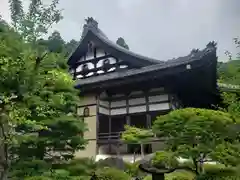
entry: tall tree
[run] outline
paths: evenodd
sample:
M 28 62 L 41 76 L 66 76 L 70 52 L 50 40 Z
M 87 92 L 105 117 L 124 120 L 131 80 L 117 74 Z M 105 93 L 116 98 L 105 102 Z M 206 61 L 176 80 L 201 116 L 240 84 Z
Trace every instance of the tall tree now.
M 61 11 L 61 9 L 58 9 L 57 6 L 59 2 L 59 0 L 52 0 L 52 3 L 48 6 L 44 5 L 42 1 L 40 0 L 31 0 L 27 13 L 23 11 L 22 1 L 20 0 L 9 0 L 12 22 L 13 22 L 13 26 L 17 32 L 21 34 L 27 41 L 35 42 L 37 39 L 44 35 L 48 33 L 48 29 L 54 24 L 59 22 L 62 18 Z
M 76 150 L 84 148 L 85 142 L 83 138 L 83 134 L 86 128 L 83 122 L 77 115 L 76 110 L 78 99 L 78 93 L 74 88 L 74 83 L 70 75 L 68 74 L 66 62 L 61 54 L 48 53 L 39 50 L 36 40 L 47 32 L 47 29 L 54 23 L 58 22 L 61 18 L 60 11 L 56 7 L 59 1 L 53 0 L 49 7 L 44 6 L 40 0 L 32 0 L 28 12 L 24 13 L 22 9 L 21 1 L 10 1 L 13 24 L 13 28 L 1 22 L 0 40 L 1 38 L 0 55 L 0 136 L 1 136 L 0 143 L 0 180 L 7 180 L 8 171 L 12 165 L 28 160 L 38 159 L 44 161 L 51 161 L 52 163 L 63 159 L 68 159 L 72 158 Z
M 38 45 L 44 46 L 46 49 L 47 50 L 51 52 L 60 53 L 64 53 L 65 49 L 65 42 L 62 38 L 59 32 L 58 31 L 54 31 L 48 38 L 47 40 L 41 39 L 40 39 L 37 41 Z
M 11 15 L 12 22 L 14 27 L 17 28 L 18 28 L 18 26 L 24 15 L 23 7 L 22 2 L 21 0 L 9 0 Z
M 83 134 L 86 128 L 83 122 L 78 116 L 76 110 L 78 102 L 78 92 L 74 88 L 74 83 L 66 68 L 61 67 L 62 62 L 58 62 L 64 58 L 59 54 L 44 54 L 40 56 L 36 56 L 35 50 L 31 47 L 29 43 L 24 42 L 19 34 L 10 30 L 0 33 L 1 44 L 0 49 L 0 84 L 3 84 L 0 88 L 0 123 L 1 143 L 0 164 L 4 171 L 0 173 L 0 180 L 6 179 L 8 170 L 11 164 L 19 163 L 22 161 L 37 159 L 45 161 L 47 160 L 53 163 L 62 159 L 67 159 L 72 158 L 76 150 L 84 148 L 85 142 L 83 138 Z
M 240 163 L 239 134 L 237 128 L 240 124 L 233 119 L 231 115 L 225 112 L 202 109 L 187 108 L 185 109 L 177 110 L 173 111 L 166 115 L 158 117 L 154 124 L 152 129 L 150 132 L 138 130 L 129 128 L 124 133 L 122 138 L 126 141 L 137 141 L 136 139 L 148 138 L 151 133 L 155 134 L 159 138 L 164 138 L 165 140 L 166 147 L 165 151 L 170 153 L 176 157 L 174 158 L 180 157 L 189 159 L 192 164 L 188 169 L 193 172 L 198 176 L 205 174 L 204 163 L 211 161 L 215 161 L 220 162 L 226 165 L 234 166 Z M 173 168 L 182 168 L 180 164 Z M 155 164 L 162 164 L 161 161 Z M 160 158 L 156 157 L 155 159 L 163 159 L 160 157 Z M 132 133 L 134 132 L 142 132 L 140 133 Z M 162 156 L 161 152 L 159 156 Z
M 68 56 L 69 55 L 72 53 L 74 52 L 72 51 L 76 51 L 75 50 L 79 44 L 79 42 L 73 39 L 71 40 L 65 44 L 65 48 Z

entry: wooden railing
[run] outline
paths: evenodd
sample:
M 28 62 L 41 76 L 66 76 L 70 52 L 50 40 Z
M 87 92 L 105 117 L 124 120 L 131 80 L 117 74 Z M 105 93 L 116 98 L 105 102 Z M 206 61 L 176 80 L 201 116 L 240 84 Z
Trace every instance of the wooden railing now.
M 239 90 L 240 89 L 240 85 L 227 84 L 223 83 L 218 83 L 218 86 L 221 88 L 225 88 L 234 89 L 238 89 Z
M 107 133 L 98 133 L 98 138 L 96 139 L 101 140 L 114 140 L 118 141 L 122 138 L 121 137 L 122 132 L 111 132 Z
M 108 143 L 121 143 L 128 144 L 130 143 L 125 142 L 121 140 L 121 134 L 125 131 L 122 131 L 120 132 L 103 133 L 98 133 L 97 139 L 99 142 Z M 147 141 L 146 139 L 146 142 L 142 142 L 142 144 L 148 144 L 154 142 L 161 142 L 165 141 L 165 138 L 158 138 L 155 136 L 151 138 L 150 137 Z M 130 145 L 131 144 L 140 144 L 136 142 L 136 143 L 131 142 Z

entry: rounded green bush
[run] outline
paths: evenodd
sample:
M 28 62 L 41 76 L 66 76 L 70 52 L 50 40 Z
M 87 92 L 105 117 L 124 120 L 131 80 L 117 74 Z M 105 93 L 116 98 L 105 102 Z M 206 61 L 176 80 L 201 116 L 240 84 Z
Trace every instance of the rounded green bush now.
M 98 180 L 131 180 L 131 178 L 128 174 L 123 171 L 113 168 L 105 168 L 103 169 L 99 169 L 96 173 L 96 174 L 98 178 Z

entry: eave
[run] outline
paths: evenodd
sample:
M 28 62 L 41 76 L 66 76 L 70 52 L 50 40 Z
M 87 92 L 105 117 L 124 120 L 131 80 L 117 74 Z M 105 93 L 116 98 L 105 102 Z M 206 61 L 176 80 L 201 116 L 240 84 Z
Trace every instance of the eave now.
M 87 43 L 90 41 L 94 41 L 97 45 L 105 50 L 112 55 L 119 58 L 119 59 L 123 59 L 128 62 L 133 64 L 134 66 L 139 67 L 149 66 L 150 65 L 163 63 L 162 61 L 147 57 L 137 54 L 122 47 L 118 45 L 110 40 L 104 35 L 103 35 L 99 29 L 87 29 L 86 35 L 81 40 L 79 45 L 73 54 L 69 57 L 68 64 L 68 65 L 72 65 L 75 63 L 76 59 L 78 59 L 86 52 L 87 48 Z
M 210 65 L 212 63 L 216 63 L 217 59 L 216 54 L 216 47 L 208 47 L 204 49 L 204 50 L 189 54 L 188 56 L 182 57 L 172 60 L 165 61 L 164 63 L 147 66 L 139 69 L 128 70 L 121 72 L 115 72 L 103 75 L 95 76 L 84 79 L 77 80 L 75 87 L 81 89 L 89 89 L 99 87 L 108 87 L 117 85 L 143 81 L 149 79 L 160 78 L 169 75 L 176 74 L 187 71 L 193 71 L 196 69 L 203 68 Z M 186 69 L 187 64 L 191 66 L 190 70 Z

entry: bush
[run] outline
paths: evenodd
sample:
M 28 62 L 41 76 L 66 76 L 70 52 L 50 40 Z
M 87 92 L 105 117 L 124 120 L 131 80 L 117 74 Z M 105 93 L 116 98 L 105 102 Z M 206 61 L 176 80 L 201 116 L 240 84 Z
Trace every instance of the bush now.
M 92 174 L 92 172 L 94 172 L 97 168 L 97 166 L 94 160 L 92 159 L 86 158 L 83 158 L 79 159 L 74 159 L 69 162 L 69 164 L 65 165 L 64 168 L 66 169 L 70 172 L 70 176 L 88 176 Z
M 193 174 L 186 171 L 177 171 L 172 173 L 166 174 L 165 175 L 165 180 L 192 180 L 194 179 L 194 175 Z M 150 175 L 149 175 L 145 177 L 144 180 L 152 180 L 152 176 Z
M 197 180 L 240 180 L 240 175 L 239 177 L 238 172 L 237 168 L 229 167 L 225 167 L 224 165 L 218 164 L 205 164 L 204 167 L 205 173 L 197 178 Z
M 172 173 L 170 173 L 165 175 L 165 179 L 168 180 L 190 180 L 194 179 L 195 174 L 194 176 L 194 174 L 187 171 L 176 171 Z
M 99 169 L 96 173 L 96 174 L 98 178 L 98 180 L 131 180 L 131 177 L 126 173 L 120 170 L 113 168 L 105 168 L 103 169 Z
M 146 176 L 146 173 L 145 173 L 139 169 L 139 164 L 138 162 L 132 163 L 127 163 L 126 161 L 125 165 L 125 169 L 124 171 L 129 175 L 132 177 L 142 177 Z
M 125 161 L 124 163 L 123 159 L 115 157 L 110 157 L 108 158 L 107 158 L 103 160 L 99 160 L 97 163 L 98 168 L 108 167 L 113 168 L 120 169 L 124 170 L 125 166 Z
M 142 180 L 152 180 L 152 176 L 151 175 L 149 175 L 147 176 Z

